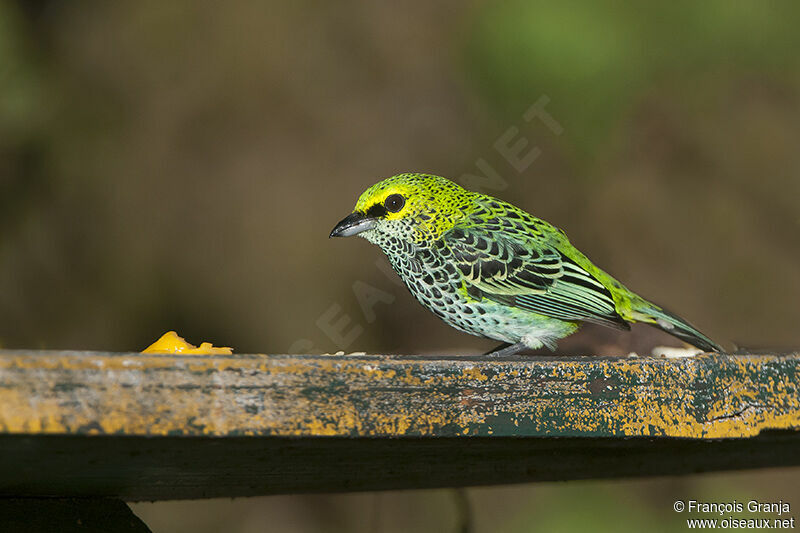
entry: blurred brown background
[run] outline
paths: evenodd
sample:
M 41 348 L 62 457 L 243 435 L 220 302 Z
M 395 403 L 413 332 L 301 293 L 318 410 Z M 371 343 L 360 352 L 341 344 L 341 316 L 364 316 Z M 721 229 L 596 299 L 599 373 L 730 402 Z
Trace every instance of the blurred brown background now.
M 379 178 L 405 171 L 427 171 L 463 181 L 490 166 L 506 185 L 485 191 L 513 202 L 564 229 L 579 248 L 633 289 L 681 314 L 727 346 L 785 349 L 800 346 L 798 299 L 800 292 L 800 4 L 679 0 L 668 4 L 629 2 L 415 2 L 400 4 L 365 2 L 121 2 L 0 0 L 0 341 L 2 348 L 140 350 L 171 328 L 196 343 L 206 340 L 244 352 L 479 352 L 493 344 L 455 332 L 426 311 L 380 269 L 379 251 L 362 241 L 327 239 L 331 226 L 349 212 L 362 190 Z M 673 518 L 670 497 L 711 494 L 720 499 L 740 488 L 752 498 L 764 487 L 797 495 L 796 475 L 766 473 L 692 479 L 614 484 L 589 483 L 475 491 L 479 516 L 495 516 L 480 531 L 529 531 L 528 525 L 547 519 L 555 531 L 555 511 L 580 515 L 635 502 L 638 523 L 626 513 L 610 513 L 619 528 Z M 376 496 L 275 498 L 229 502 L 228 531 L 346 531 L 370 515 L 372 531 L 397 531 L 396 508 L 418 509 L 414 529 L 437 531 L 455 515 L 446 491 Z M 628 335 L 591 328 L 563 343 L 562 350 L 617 354 L 673 341 L 641 327 Z M 176 524 L 209 507 L 202 503 L 137 507 L 157 531 L 181 530 Z M 494 146 L 508 130 L 542 153 L 520 172 Z M 526 121 L 522 114 L 540 98 L 563 130 L 558 136 L 540 120 Z M 358 304 L 354 282 L 383 291 L 372 315 Z M 303 520 L 279 523 L 266 511 L 279 503 L 301 510 Z M 341 339 L 319 326 L 345 318 Z M 182 530 L 216 531 L 219 526 L 209 520 Z M 158 527 L 172 512 L 171 526 Z

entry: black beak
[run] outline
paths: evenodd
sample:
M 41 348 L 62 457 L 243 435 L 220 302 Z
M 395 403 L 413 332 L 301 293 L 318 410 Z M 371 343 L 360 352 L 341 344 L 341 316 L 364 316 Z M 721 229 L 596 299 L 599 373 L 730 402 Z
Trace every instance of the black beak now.
M 353 212 L 338 223 L 330 233 L 330 237 L 347 237 L 356 235 L 360 233 L 374 228 L 376 224 L 376 219 L 372 218 L 361 212 Z

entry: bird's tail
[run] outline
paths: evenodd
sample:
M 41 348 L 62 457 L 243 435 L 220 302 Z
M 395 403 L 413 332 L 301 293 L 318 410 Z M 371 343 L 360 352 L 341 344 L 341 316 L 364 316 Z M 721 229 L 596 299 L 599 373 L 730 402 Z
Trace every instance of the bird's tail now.
M 647 323 L 664 331 L 690 344 L 707 352 L 715 352 L 719 353 L 723 352 L 723 348 L 685 320 L 678 316 L 654 304 L 644 301 L 642 305 L 637 307 L 632 314 L 636 321 Z

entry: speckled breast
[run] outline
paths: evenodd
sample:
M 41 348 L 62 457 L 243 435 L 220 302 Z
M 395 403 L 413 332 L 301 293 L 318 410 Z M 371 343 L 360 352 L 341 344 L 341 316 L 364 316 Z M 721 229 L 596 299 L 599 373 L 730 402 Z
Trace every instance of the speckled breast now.
M 429 246 L 421 246 L 396 239 L 390 239 L 380 245 L 386 254 L 393 268 L 399 275 L 411 293 L 420 303 L 453 327 L 460 330 L 474 335 L 485 336 L 482 317 L 487 313 L 482 304 L 472 301 L 467 301 L 463 295 L 461 274 L 448 259 L 450 252 L 441 240 L 432 241 Z

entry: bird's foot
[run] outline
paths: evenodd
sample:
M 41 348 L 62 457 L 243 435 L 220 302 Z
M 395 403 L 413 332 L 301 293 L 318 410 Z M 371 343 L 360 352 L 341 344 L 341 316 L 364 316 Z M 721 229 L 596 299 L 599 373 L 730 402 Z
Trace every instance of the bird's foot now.
M 520 352 L 528 348 L 526 344 L 522 342 L 519 342 L 514 344 L 506 343 L 502 344 L 493 350 L 485 354 L 484 353 L 485 357 L 490 358 L 498 358 L 516 355 Z

